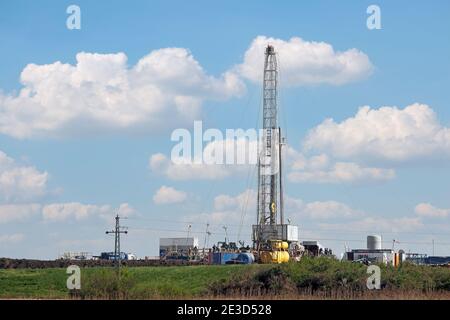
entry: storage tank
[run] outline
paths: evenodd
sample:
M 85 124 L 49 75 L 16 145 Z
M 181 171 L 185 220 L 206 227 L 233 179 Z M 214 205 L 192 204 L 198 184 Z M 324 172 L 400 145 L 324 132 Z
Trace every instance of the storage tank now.
M 234 260 L 236 260 L 239 254 L 237 253 L 228 252 L 224 252 L 222 253 L 221 254 L 221 264 L 227 264 Z
M 279 258 L 281 261 L 281 263 L 285 263 L 289 262 L 290 257 L 288 252 L 286 251 L 280 251 L 279 254 L 280 255 L 282 256 Z
M 254 255 L 252 253 L 246 252 L 242 252 L 244 253 L 240 253 L 236 259 L 241 263 L 246 264 L 250 264 L 254 263 L 255 259 Z
M 367 249 L 370 250 L 378 250 L 382 249 L 382 239 L 380 235 L 368 235 L 367 238 Z
M 272 248 L 275 249 L 281 249 L 282 247 L 282 242 L 277 240 L 276 241 L 272 241 Z
M 266 264 L 273 263 L 285 263 L 289 261 L 289 253 L 286 251 L 262 251 L 260 255 L 261 261 L 261 262 Z

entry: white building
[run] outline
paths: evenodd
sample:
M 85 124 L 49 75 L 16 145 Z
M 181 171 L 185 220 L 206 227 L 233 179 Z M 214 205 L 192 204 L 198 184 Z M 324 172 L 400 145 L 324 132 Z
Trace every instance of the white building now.
M 198 250 L 199 246 L 198 238 L 194 237 L 183 237 L 179 238 L 160 238 L 160 258 L 171 252 L 177 252 L 181 254 L 188 255 L 196 248 Z
M 404 259 L 404 255 L 397 253 L 392 249 L 382 249 L 382 243 L 381 236 L 377 235 L 368 235 L 367 238 L 367 249 L 354 249 L 345 253 L 343 256 L 343 260 L 353 261 L 357 262 L 368 263 L 374 263 L 390 265 L 396 266 Z

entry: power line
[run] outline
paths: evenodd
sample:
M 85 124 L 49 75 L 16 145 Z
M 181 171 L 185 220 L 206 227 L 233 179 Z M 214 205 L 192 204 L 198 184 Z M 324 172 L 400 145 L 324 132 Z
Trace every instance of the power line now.
M 395 234 L 411 234 L 418 235 L 416 234 L 427 235 L 440 235 L 449 236 L 449 233 L 431 232 L 409 231 L 391 231 L 379 229 L 375 229 L 369 230 L 368 229 L 362 230 L 345 230 L 334 228 L 324 227 L 319 226 L 316 228 L 311 227 L 307 228 L 299 228 L 300 231 L 332 231 L 336 233 L 372 233 Z M 177 224 L 181 224 L 204 225 L 204 222 L 182 221 L 148 218 L 130 218 L 128 219 L 143 220 L 159 222 L 164 222 Z M 252 226 L 249 224 L 231 224 L 227 223 L 227 227 L 241 227 L 245 226 L 250 227 Z M 209 223 L 210 226 L 220 227 L 224 224 L 219 224 Z
M 315 240 L 328 241 L 351 242 L 367 243 L 366 241 L 361 239 L 350 239 L 328 238 L 320 238 L 314 237 Z M 131 229 L 138 230 L 158 231 L 167 232 L 183 233 L 187 232 L 183 230 L 171 229 L 149 228 L 142 227 L 137 228 L 133 228 Z M 433 242 L 425 242 L 405 241 L 395 241 L 399 244 L 412 244 L 429 245 Z M 238 234 L 233 234 L 222 232 L 209 232 L 209 234 L 218 236 L 221 235 L 231 236 L 232 235 L 236 236 Z M 434 245 L 450 245 L 450 242 L 438 242 L 434 241 Z M 192 234 L 204 234 L 204 231 L 191 231 Z M 251 236 L 251 234 L 240 234 L 242 235 Z M 304 237 L 303 240 L 307 240 Z

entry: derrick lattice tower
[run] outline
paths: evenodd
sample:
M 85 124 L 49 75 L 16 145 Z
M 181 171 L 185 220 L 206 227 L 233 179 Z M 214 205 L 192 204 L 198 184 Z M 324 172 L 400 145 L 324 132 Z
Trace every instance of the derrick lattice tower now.
M 258 145 L 258 184 L 257 207 L 257 219 L 256 223 L 253 227 L 253 241 L 255 249 L 259 249 L 272 240 L 296 241 L 297 235 L 297 227 L 284 224 L 283 190 L 282 171 L 282 154 L 281 149 L 284 144 L 281 134 L 281 129 L 278 125 L 278 68 L 277 55 L 273 46 L 268 45 L 265 50 L 263 81 L 263 100 L 262 111 L 263 115 L 262 132 L 262 136 Z

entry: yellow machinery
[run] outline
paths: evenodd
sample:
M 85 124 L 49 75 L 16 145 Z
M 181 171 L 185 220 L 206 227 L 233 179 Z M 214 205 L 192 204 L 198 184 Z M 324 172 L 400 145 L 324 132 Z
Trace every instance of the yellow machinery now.
M 284 242 L 280 240 L 274 240 L 270 241 L 270 247 L 259 252 L 261 262 L 266 264 L 271 263 L 285 263 L 289 261 L 289 255 L 288 250 L 287 252 L 289 246 L 287 242 Z
M 393 263 L 395 267 L 399 267 L 401 263 L 401 258 L 400 253 L 394 253 L 393 262 Z

